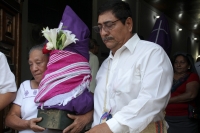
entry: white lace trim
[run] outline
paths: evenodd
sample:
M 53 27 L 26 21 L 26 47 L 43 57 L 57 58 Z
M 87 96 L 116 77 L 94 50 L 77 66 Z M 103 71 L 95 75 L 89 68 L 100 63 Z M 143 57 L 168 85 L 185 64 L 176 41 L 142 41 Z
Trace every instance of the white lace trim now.
M 90 80 L 88 79 L 90 76 L 91 75 L 86 75 L 88 76 L 85 76 L 82 83 L 78 86 L 69 92 L 62 94 L 58 94 L 60 95 L 55 96 L 48 100 L 44 102 L 43 106 L 47 106 L 51 107 L 49 106 L 60 105 L 65 106 L 68 102 L 77 97 L 83 93 L 85 89 L 88 89 L 89 87 Z

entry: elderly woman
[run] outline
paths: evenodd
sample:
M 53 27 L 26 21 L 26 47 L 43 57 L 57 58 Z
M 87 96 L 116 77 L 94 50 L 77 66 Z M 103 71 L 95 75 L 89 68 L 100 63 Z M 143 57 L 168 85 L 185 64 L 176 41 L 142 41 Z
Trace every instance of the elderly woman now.
M 194 101 L 198 93 L 199 85 L 199 79 L 198 75 L 194 72 L 194 64 L 190 55 L 185 53 L 177 52 L 174 56 L 173 64 L 174 68 L 174 76 L 173 85 L 171 91 L 171 97 L 169 101 L 168 105 L 166 108 L 166 120 L 169 126 L 168 133 L 178 133 L 176 132 L 185 133 L 198 133 L 198 126 L 196 121 L 188 118 L 188 110 L 189 104 L 192 108 L 196 106 Z
M 35 96 L 38 92 L 38 86 L 41 80 L 46 69 L 47 64 L 49 59 L 48 55 L 43 54 L 42 51 L 43 45 L 36 45 L 30 50 L 29 54 L 29 58 L 28 63 L 29 61 L 30 70 L 34 79 L 32 80 L 27 80 L 22 83 L 21 84 L 19 89 L 17 93 L 16 99 L 15 99 L 10 111 L 9 112 L 6 118 L 6 124 L 7 126 L 19 131 L 19 133 L 33 133 L 37 132 L 44 133 L 55 133 L 60 132 L 62 131 L 45 130 L 45 129 L 41 127 L 36 125 L 37 122 L 41 121 L 42 118 L 37 118 L 37 107 L 34 101 Z

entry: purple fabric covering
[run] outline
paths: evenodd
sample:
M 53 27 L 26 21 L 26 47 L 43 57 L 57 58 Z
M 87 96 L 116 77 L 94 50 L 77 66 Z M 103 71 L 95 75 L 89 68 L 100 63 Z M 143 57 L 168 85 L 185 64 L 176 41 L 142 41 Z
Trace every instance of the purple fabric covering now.
M 86 25 L 76 14 L 69 6 L 66 6 L 66 7 L 63 14 L 61 22 L 63 23 L 63 30 L 68 30 L 73 32 L 71 33 L 76 35 L 76 38 L 80 39 L 75 43 L 71 44 L 64 49 L 72 52 L 75 52 L 82 55 L 83 56 L 89 61 L 89 46 L 88 48 L 89 42 L 89 38 L 90 32 L 87 26 Z
M 165 16 L 164 15 L 163 13 L 160 18 L 156 20 L 155 24 L 148 40 L 149 41 L 159 44 L 165 51 L 168 55 L 169 57 L 171 50 L 172 41 L 171 39 L 169 27 L 168 22 Z
M 75 34 L 78 41 L 67 46 L 64 50 L 76 53 L 85 59 L 83 60 L 77 60 L 76 58 L 76 60 L 72 58 L 73 61 L 69 62 L 71 61 L 69 60 L 63 60 L 66 61 L 65 63 L 71 63 L 70 65 L 76 61 L 79 62 L 87 62 L 89 67 L 89 62 L 88 64 L 89 58 L 89 46 L 88 48 L 89 42 L 89 38 L 90 32 L 88 28 L 85 24 L 76 14 L 69 6 L 66 6 L 66 7 L 63 14 L 62 19 L 60 22 L 64 23 L 63 24 L 62 30 L 68 30 L 72 32 L 72 34 Z M 86 88 L 84 92 L 82 94 L 68 102 L 65 106 L 61 105 L 47 106 L 43 108 L 46 109 L 56 109 L 65 110 L 74 114 L 84 114 L 93 109 L 94 107 L 93 95 L 89 92 L 87 88 Z M 59 67 L 55 69 L 53 77 L 54 76 L 56 76 L 55 70 L 56 71 L 64 67 L 62 66 Z M 55 93 L 51 95 L 56 95 L 60 92 L 56 92 L 56 94 Z M 60 61 L 64 62 L 61 59 L 60 57 L 58 62 Z M 74 84 L 69 82 L 69 86 Z M 58 79 L 58 82 L 60 82 L 61 79 Z M 51 56 L 53 55 L 50 55 L 50 62 L 51 60 Z M 50 83 L 51 86 L 54 83 Z M 61 56 L 63 56 L 62 53 Z M 53 61 L 55 61 L 54 58 Z M 59 65 L 57 64 L 56 64 L 57 66 Z M 90 73 L 89 71 L 88 75 Z M 41 106 L 37 107 L 40 108 L 40 107 Z M 79 75 L 81 74 L 80 72 Z M 58 84 L 61 85 L 63 84 Z M 74 87 L 75 88 L 77 85 Z
M 42 108 L 47 109 L 57 109 L 64 110 L 69 112 L 73 112 L 71 113 L 79 115 L 82 114 L 84 114 L 94 109 L 94 105 L 93 96 L 88 90 L 89 89 L 85 89 L 85 90 L 81 95 L 76 98 L 72 100 L 68 103 L 67 104 L 66 106 L 58 105 L 53 106 L 49 107 L 45 106 Z M 38 108 L 40 109 L 41 107 L 39 106 Z M 66 110 L 66 108 L 68 109 L 70 110 Z

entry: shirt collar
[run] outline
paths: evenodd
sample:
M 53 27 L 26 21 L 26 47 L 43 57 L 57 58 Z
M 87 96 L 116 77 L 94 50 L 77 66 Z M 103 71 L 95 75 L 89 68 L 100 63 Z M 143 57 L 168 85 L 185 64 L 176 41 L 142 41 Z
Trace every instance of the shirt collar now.
M 123 46 L 116 51 L 116 52 L 120 52 L 127 48 L 130 52 L 132 55 L 134 51 L 137 44 L 140 40 L 140 39 L 137 34 L 136 32 Z M 113 58 L 112 51 L 110 51 L 109 58 L 113 59 L 111 58 Z
M 140 39 L 137 34 L 136 32 L 123 46 L 127 48 L 131 53 L 132 55 L 134 51 L 137 44 L 140 40 Z

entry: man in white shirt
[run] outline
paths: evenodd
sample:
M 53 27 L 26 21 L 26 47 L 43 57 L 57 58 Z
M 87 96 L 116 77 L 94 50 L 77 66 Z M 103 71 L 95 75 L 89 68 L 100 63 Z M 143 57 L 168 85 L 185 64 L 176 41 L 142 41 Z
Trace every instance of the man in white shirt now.
M 15 78 L 12 72 L 11 72 L 7 62 L 7 60 L 4 54 L 0 52 L 0 110 L 1 110 L 5 107 L 15 99 L 16 93 L 17 88 L 16 87 Z
M 94 90 L 96 86 L 96 80 L 95 80 L 97 72 L 99 68 L 99 62 L 98 57 L 94 54 L 98 53 L 98 51 L 96 47 L 98 47 L 96 43 L 95 45 L 96 41 L 94 39 L 90 39 L 89 50 L 89 57 L 90 55 L 89 62 L 91 70 L 92 79 L 90 83 L 90 90 L 93 94 L 94 92 Z
M 166 132 L 164 117 L 164 110 L 170 97 L 170 92 L 173 76 L 173 71 L 171 63 L 165 51 L 158 45 L 151 42 L 140 40 L 137 34 L 132 34 L 133 22 L 129 5 L 122 1 L 109 1 L 100 8 L 98 14 L 98 26 L 94 26 L 94 30 L 99 33 L 106 46 L 111 50 L 108 58 L 104 61 L 99 70 L 96 77 L 97 83 L 94 95 L 94 111 L 92 128 L 86 133 L 157 133 Z M 154 131 L 150 131 L 152 126 Z

